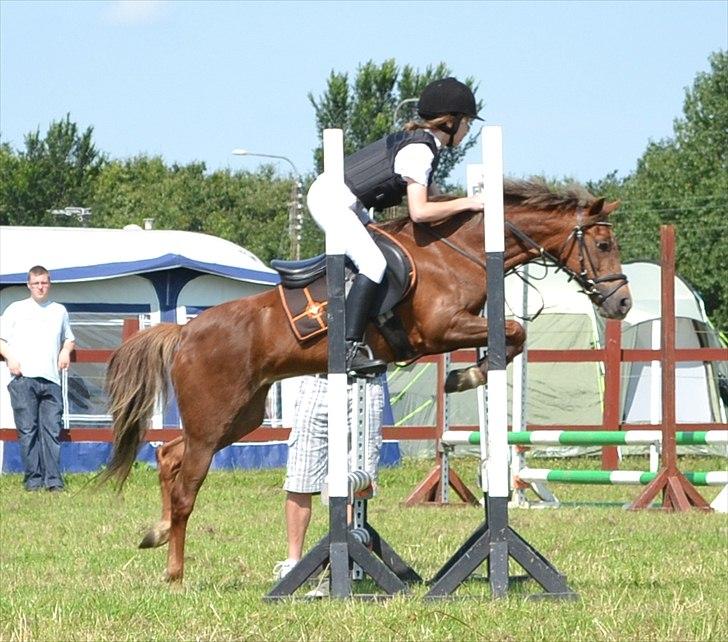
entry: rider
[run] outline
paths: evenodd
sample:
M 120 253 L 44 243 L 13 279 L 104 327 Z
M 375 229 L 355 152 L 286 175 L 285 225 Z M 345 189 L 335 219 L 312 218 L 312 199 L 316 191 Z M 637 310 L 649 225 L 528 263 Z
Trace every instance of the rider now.
M 474 119 L 483 120 L 478 116 L 475 98 L 469 87 L 455 78 L 449 77 L 428 84 L 418 100 L 418 111 L 421 121 L 408 122 L 403 131 L 388 135 L 345 158 L 344 185 L 328 179 L 324 172 L 315 180 L 308 192 L 307 204 L 313 218 L 326 234 L 339 236 L 339 244 L 358 269 L 346 301 L 345 311 L 346 331 L 346 371 L 364 375 L 383 371 L 387 367 L 384 361 L 373 358 L 363 339 L 369 313 L 386 269 L 386 260 L 364 227 L 371 222 L 369 209 L 379 210 L 399 204 L 406 194 L 409 215 L 413 222 L 435 224 L 463 211 L 483 211 L 483 201 L 471 198 L 457 198 L 445 201 L 433 201 L 429 198 L 438 192 L 432 180 L 442 147 L 455 147 L 461 143 Z

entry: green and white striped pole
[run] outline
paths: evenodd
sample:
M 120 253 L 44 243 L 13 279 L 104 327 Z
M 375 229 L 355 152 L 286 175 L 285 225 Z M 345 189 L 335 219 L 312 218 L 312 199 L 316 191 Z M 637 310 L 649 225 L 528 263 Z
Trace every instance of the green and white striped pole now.
M 538 431 L 509 432 L 507 436 L 508 444 L 527 446 L 608 446 L 645 445 L 660 444 L 662 435 L 661 431 L 653 430 L 605 431 L 588 431 L 544 430 Z M 675 442 L 679 445 L 711 445 L 728 444 L 728 430 L 712 430 L 708 431 L 677 431 Z M 479 445 L 481 440 L 480 432 L 448 431 L 443 434 L 441 441 L 445 445 Z

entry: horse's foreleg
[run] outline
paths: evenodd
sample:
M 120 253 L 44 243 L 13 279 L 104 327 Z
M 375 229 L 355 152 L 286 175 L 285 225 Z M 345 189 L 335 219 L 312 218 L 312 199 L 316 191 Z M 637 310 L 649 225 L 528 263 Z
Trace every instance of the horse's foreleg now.
M 483 358 L 477 364 L 464 369 L 454 370 L 449 373 L 446 379 L 445 388 L 446 393 L 458 392 L 475 388 L 487 382 L 487 359 Z M 508 319 L 505 323 L 506 345 L 506 363 L 510 363 L 515 357 L 522 352 L 526 336 L 525 330 L 519 322 Z M 483 319 L 485 326 L 485 339 L 483 345 L 487 344 L 487 320 Z
M 155 453 L 158 466 L 158 473 L 162 502 L 162 512 L 161 519 L 147 532 L 139 545 L 139 548 L 147 548 L 158 547 L 168 542 L 171 517 L 171 498 L 172 486 L 179 470 L 184 450 L 184 444 L 183 437 L 181 436 L 158 447 Z
M 178 582 L 182 580 L 184 569 L 184 553 L 187 523 L 194 506 L 197 495 L 209 469 L 215 449 L 211 445 L 200 443 L 188 443 L 184 453 L 180 468 L 172 486 L 169 539 L 166 579 L 171 582 Z

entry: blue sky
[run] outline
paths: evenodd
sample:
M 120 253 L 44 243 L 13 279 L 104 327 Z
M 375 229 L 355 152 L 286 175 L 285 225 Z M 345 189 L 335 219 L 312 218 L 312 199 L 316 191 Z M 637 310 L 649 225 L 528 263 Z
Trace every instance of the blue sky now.
M 312 151 L 317 144 L 313 110 L 306 94 L 320 95 L 331 70 L 354 73 L 359 63 L 389 59 L 421 69 L 444 60 L 458 77 L 473 76 L 479 81 L 486 122 L 504 126 L 505 172 L 512 176 L 542 175 L 597 180 L 615 169 L 621 177 L 631 173 L 649 141 L 671 136 L 673 119 L 681 115 L 685 88 L 691 86 L 697 73 L 708 69 L 709 53 L 728 48 L 728 1 L 671 2 L 294 2 L 134 1 L 34 2 L 30 0 L 0 0 L 0 137 L 18 150 L 26 134 L 67 114 L 83 128 L 93 126 L 96 146 L 113 158 L 126 158 L 141 153 L 161 155 L 168 164 L 203 160 L 209 168 L 254 169 L 262 160 L 231 156 L 234 147 L 289 157 L 302 174 L 312 169 Z M 471 151 L 465 162 L 478 162 L 479 151 Z M 462 165 L 451 178 L 464 183 Z M 288 165 L 279 163 L 281 173 L 288 173 Z

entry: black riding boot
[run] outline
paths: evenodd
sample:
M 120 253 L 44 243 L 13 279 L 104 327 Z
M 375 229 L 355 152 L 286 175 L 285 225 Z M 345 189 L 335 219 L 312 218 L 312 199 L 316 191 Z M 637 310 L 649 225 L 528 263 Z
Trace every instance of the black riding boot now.
M 386 362 L 374 358 L 368 346 L 362 343 L 364 331 L 368 321 L 368 316 L 379 284 L 361 274 L 357 274 L 346 299 L 345 309 L 346 331 L 346 373 L 355 373 L 361 376 L 377 374 L 386 371 Z

